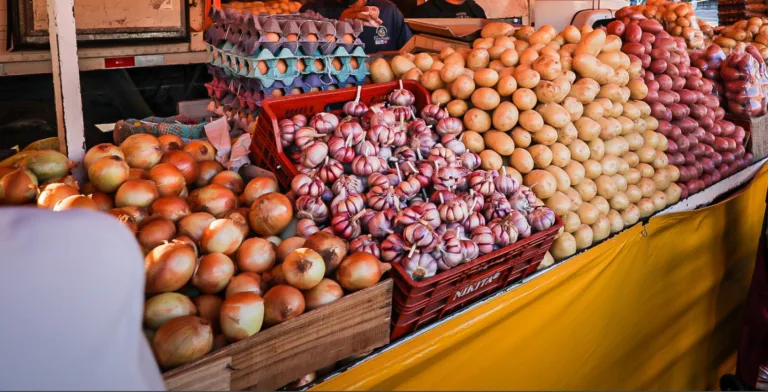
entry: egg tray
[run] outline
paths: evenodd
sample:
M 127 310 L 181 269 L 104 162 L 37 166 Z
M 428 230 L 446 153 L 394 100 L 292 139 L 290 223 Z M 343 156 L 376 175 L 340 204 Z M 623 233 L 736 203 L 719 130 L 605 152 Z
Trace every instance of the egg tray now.
M 258 115 L 258 112 L 251 112 L 241 109 L 235 105 L 231 105 L 221 100 L 212 99 L 207 109 L 212 112 L 216 113 L 218 115 L 225 116 L 239 125 L 243 129 L 248 129 L 248 124 L 253 123 L 256 119 Z M 236 102 L 235 100 L 230 103 Z

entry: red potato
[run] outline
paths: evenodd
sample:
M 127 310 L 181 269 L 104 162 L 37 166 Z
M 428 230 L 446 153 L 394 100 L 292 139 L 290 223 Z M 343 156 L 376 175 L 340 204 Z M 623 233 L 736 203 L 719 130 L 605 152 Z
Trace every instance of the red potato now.
M 680 101 L 680 103 L 684 104 L 689 106 L 695 104 L 697 99 L 695 92 L 687 89 L 681 89 L 679 93 Z
M 703 173 L 702 180 L 704 183 L 705 187 L 707 187 L 711 186 L 713 182 L 710 174 L 704 174 Z
M 694 76 L 689 76 L 686 78 L 686 82 L 684 86 L 687 89 L 695 91 L 700 90 L 703 85 L 702 79 L 698 77 Z
M 657 21 L 653 19 L 646 19 L 638 21 L 638 25 L 643 32 L 655 35 L 662 32 L 663 28 L 661 24 Z
M 681 77 L 677 76 L 673 76 L 672 79 L 672 90 L 678 92 L 682 90 L 685 84 L 685 79 Z
M 658 82 L 659 86 L 659 91 L 668 91 L 672 90 L 672 87 L 673 83 L 672 78 L 668 76 L 670 75 L 660 74 L 662 75 L 657 75 L 655 80 Z
M 678 77 L 680 76 L 678 68 L 676 65 L 669 62 L 667 62 L 667 65 L 664 72 L 666 74 L 673 78 Z
M 674 140 L 678 147 L 678 152 L 683 153 L 687 152 L 690 147 L 690 143 L 687 137 L 682 136 L 677 138 L 671 139 Z
M 722 157 L 722 164 L 726 164 L 726 165 L 731 163 L 734 162 L 735 158 L 735 156 L 730 152 L 726 151 L 721 153 Z
M 679 119 L 672 122 L 673 125 L 679 127 L 684 135 L 685 134 L 692 132 L 698 127 L 698 123 L 690 117 L 684 117 Z
M 668 91 L 659 91 L 658 94 L 658 102 L 665 106 L 671 105 L 671 104 L 675 103 L 674 98 L 674 96 Z
M 721 174 L 717 169 L 711 173 L 713 183 L 715 183 L 719 182 L 722 178 Z
M 694 166 L 696 163 L 696 156 L 690 151 L 688 151 L 684 153 L 683 154 L 685 160 L 685 164 L 689 166 Z
M 706 132 L 705 131 L 703 140 L 701 142 L 705 144 L 709 151 L 710 148 L 712 152 L 714 152 L 714 149 L 712 147 L 714 143 L 715 137 L 716 136 L 712 133 L 710 132 Z
M 674 139 L 678 139 L 678 138 L 682 137 L 682 132 L 680 128 L 678 126 L 672 125 L 672 128 L 670 133 L 670 137 Z
M 646 48 L 643 44 L 639 43 L 631 42 L 627 42 L 622 46 L 621 51 L 627 54 L 636 55 L 634 56 L 640 57 L 646 53 Z
M 655 74 L 661 74 L 665 72 L 668 66 L 668 65 L 667 61 L 659 59 L 657 60 L 652 60 L 647 68 L 648 70 L 649 71 Z M 642 54 L 641 58 L 642 60 L 642 56 L 646 56 Z
M 650 44 L 652 45 L 655 41 L 656 38 L 655 35 L 645 32 L 643 32 L 641 36 L 641 42 Z
M 672 154 L 677 152 L 678 151 L 678 147 L 676 142 L 673 140 L 668 139 L 667 144 L 668 142 L 668 146 L 666 151 L 668 154 Z
M 704 129 L 709 131 L 713 129 L 714 125 L 714 119 L 710 116 L 706 116 L 696 121 L 698 125 Z
M 691 110 L 691 117 L 696 120 L 699 120 L 705 117 L 707 113 L 706 107 L 702 105 L 696 104 L 693 104 L 688 106 Z
M 631 43 L 639 43 L 642 37 L 642 31 L 639 25 L 635 24 L 630 24 L 626 26 L 624 34 L 624 41 Z
M 652 61 L 651 57 L 647 54 L 643 54 L 643 55 L 639 57 L 641 61 L 643 70 L 644 69 L 648 69 Z
M 618 20 L 615 20 L 607 25 L 607 33 L 610 34 L 618 36 L 622 36 L 624 33 L 626 29 L 626 25 L 622 22 Z
M 660 48 L 652 49 L 650 53 L 651 58 L 654 60 L 658 60 L 669 61 L 670 57 L 670 53 Z

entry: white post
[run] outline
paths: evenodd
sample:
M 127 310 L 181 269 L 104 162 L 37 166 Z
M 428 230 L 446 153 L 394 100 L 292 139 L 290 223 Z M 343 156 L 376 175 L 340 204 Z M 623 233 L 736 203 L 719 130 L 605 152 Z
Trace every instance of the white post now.
M 47 6 L 49 19 L 49 36 L 54 87 L 58 134 L 61 152 L 67 154 L 69 158 L 77 162 L 81 162 L 85 154 L 85 135 L 81 97 L 74 11 L 74 0 L 48 0 Z M 85 175 L 82 165 L 78 165 L 73 174 L 77 180 L 85 180 Z

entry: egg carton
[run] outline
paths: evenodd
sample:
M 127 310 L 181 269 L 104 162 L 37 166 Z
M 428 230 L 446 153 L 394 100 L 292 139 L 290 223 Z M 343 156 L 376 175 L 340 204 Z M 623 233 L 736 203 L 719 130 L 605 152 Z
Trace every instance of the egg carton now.
M 257 119 L 258 113 L 254 113 L 233 108 L 223 104 L 220 101 L 212 99 L 207 108 L 208 110 L 217 114 L 217 115 L 224 116 L 242 129 L 246 130 L 249 129 L 249 125 L 254 123 Z

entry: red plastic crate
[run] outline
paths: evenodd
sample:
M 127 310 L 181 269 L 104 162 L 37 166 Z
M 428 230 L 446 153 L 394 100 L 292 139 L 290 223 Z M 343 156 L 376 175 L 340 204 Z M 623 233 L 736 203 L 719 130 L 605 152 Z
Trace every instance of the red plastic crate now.
M 281 186 L 285 189 L 289 189 L 291 181 L 298 173 L 294 165 L 283 151 L 280 139 L 278 124 L 280 120 L 291 117 L 297 114 L 302 114 L 309 118 L 314 114 L 322 112 L 340 113 L 344 103 L 355 100 L 357 93 L 357 86 L 329 91 L 287 96 L 279 98 L 264 100 L 255 130 L 250 150 L 251 163 L 274 172 Z M 387 95 L 400 86 L 398 81 L 393 82 L 363 86 L 360 95 L 360 101 L 368 105 L 386 101 Z M 416 99 L 415 106 L 419 111 L 431 102 L 429 92 L 416 81 L 403 81 L 403 87 L 413 93 Z
M 392 264 L 394 286 L 393 295 L 392 340 L 417 330 L 421 327 L 438 320 L 512 283 L 522 279 L 535 271 L 552 244 L 563 223 L 558 216 L 555 224 L 547 230 L 532 235 L 507 247 L 493 252 L 461 266 L 441 273 L 422 281 L 414 281 L 399 263 Z

